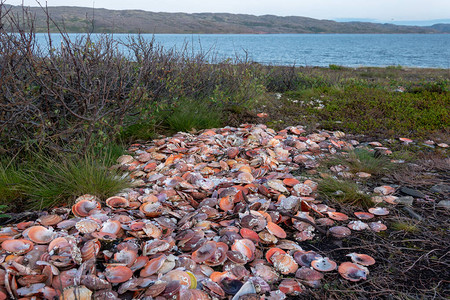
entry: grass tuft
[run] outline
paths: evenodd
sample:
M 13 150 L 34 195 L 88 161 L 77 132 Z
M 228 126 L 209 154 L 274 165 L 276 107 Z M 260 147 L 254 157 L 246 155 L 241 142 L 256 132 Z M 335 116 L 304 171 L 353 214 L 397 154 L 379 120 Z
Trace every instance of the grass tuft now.
M 129 183 L 127 179 L 121 178 L 117 172 L 108 169 L 109 164 L 113 159 L 112 150 L 101 155 L 95 154 L 93 150 L 82 156 L 53 157 L 49 155 L 39 154 L 35 160 L 29 164 L 30 169 L 20 171 L 21 181 L 18 188 L 31 200 L 28 206 L 34 209 L 40 209 L 57 205 L 65 204 L 70 204 L 78 196 L 85 194 L 92 194 L 104 199 L 117 193 L 125 188 L 129 187 Z
M 391 160 L 385 156 L 381 155 L 377 155 L 376 152 L 370 151 L 367 149 L 360 148 L 350 151 L 347 156 L 340 156 L 334 157 L 328 160 L 325 164 L 337 165 L 341 164 L 349 167 L 350 171 L 354 173 L 361 172 L 365 172 L 374 175 L 381 175 L 392 169 L 395 165 L 389 161 Z
M 403 231 L 409 233 L 416 233 L 420 231 L 420 230 L 417 225 L 407 222 L 397 221 L 399 222 L 396 222 L 392 223 L 390 227 L 393 229 L 391 230 L 399 231 Z
M 177 104 L 177 105 L 166 119 L 165 121 L 171 130 L 178 132 L 179 131 L 188 131 L 205 129 L 210 128 L 217 128 L 222 126 L 220 111 L 218 109 L 206 102 L 189 100 L 184 100 Z
M 20 199 L 22 195 L 18 187 L 19 183 L 21 182 L 21 178 L 19 172 L 14 163 L 11 162 L 4 159 L 0 161 L 0 204 L 7 205 L 16 201 Z
M 320 181 L 318 187 L 318 191 L 320 195 L 328 199 L 334 200 L 344 204 L 366 208 L 371 207 L 373 203 L 369 195 L 361 192 L 357 184 L 351 181 L 347 180 L 341 180 L 334 178 L 330 176 Z

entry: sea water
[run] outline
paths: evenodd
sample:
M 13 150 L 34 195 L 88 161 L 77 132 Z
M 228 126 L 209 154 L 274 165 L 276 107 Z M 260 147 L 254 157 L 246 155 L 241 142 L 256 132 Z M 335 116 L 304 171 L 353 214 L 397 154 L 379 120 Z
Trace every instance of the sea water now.
M 186 51 L 190 53 L 205 53 L 212 59 L 218 61 L 226 59 L 247 59 L 254 62 L 270 65 L 325 66 L 332 64 L 351 67 L 368 66 L 396 66 L 430 68 L 450 68 L 450 34 L 154 34 L 143 34 L 142 37 L 149 40 L 153 39 L 167 50 Z M 113 34 L 113 37 L 119 40 L 126 41 L 129 34 Z M 61 37 L 57 34 L 52 34 L 53 45 L 59 45 Z M 47 34 L 37 34 L 38 40 L 41 44 L 45 44 Z M 82 36 L 82 34 L 68 34 L 71 39 Z M 93 33 L 92 37 L 93 41 L 98 35 Z

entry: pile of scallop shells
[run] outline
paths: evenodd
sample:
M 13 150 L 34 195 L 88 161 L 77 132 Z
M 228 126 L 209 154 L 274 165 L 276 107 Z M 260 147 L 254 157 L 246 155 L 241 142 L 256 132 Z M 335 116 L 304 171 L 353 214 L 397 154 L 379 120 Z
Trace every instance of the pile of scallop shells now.
M 345 141 L 343 132 L 322 132 L 306 135 L 302 127 L 290 127 L 277 133 L 263 125 L 243 125 L 239 128 L 226 128 L 206 130 L 198 134 L 181 133 L 146 144 L 133 144 L 129 150 L 130 155 L 121 156 L 116 167 L 132 179 L 134 187 L 108 199 L 99 199 L 90 195 L 81 195 L 71 209 L 57 208 L 35 220 L 3 227 L 0 232 L 1 245 L 0 298 L 45 299 L 162 299 L 166 298 L 193 299 L 283 299 L 288 295 L 299 295 L 306 290 L 320 287 L 327 273 L 338 272 L 343 280 L 357 281 L 366 279 L 374 259 L 364 253 L 348 253 L 348 260 L 339 262 L 310 249 L 308 242 L 318 235 L 328 235 L 330 239 L 341 239 L 362 230 L 380 231 L 386 229 L 379 217 L 388 213 L 386 209 L 380 207 L 347 215 L 340 212 L 316 199 L 317 182 L 295 174 L 315 174 L 320 157 L 352 149 L 359 142 Z M 379 187 L 377 191 L 382 199 L 393 192 L 389 187 Z M 373 145 L 383 151 L 389 151 L 378 145 Z M 337 166 L 335 172 L 346 172 Z

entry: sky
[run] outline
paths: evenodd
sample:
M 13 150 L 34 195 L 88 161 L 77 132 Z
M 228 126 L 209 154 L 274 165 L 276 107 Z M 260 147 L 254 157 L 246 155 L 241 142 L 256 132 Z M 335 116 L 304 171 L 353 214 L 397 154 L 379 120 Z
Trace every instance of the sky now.
M 385 21 L 421 20 L 444 19 L 450 19 L 450 0 L 133 0 L 129 1 L 119 0 L 47 0 L 48 6 L 77 6 L 114 9 L 139 9 L 157 12 L 185 12 L 189 13 L 208 12 L 218 12 L 237 13 L 259 15 L 270 14 L 282 16 L 302 16 L 320 19 L 365 19 Z M 3 0 L 6 4 L 19 5 L 23 1 L 26 6 L 37 6 L 36 0 Z M 45 0 L 40 0 L 41 4 L 45 5 Z

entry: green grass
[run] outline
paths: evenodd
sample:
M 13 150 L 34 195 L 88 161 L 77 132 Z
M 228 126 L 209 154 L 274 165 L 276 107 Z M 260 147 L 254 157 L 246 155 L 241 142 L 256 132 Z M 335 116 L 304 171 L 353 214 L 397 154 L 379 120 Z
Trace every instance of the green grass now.
M 368 173 L 372 175 L 381 175 L 392 169 L 394 166 L 387 157 L 382 155 L 378 156 L 375 156 L 375 152 L 372 152 L 367 149 L 359 148 L 349 152 L 347 156 L 338 156 L 328 159 L 326 162 L 327 165 L 338 165 L 340 164 L 348 166 L 351 172 L 355 173 L 360 172 L 364 172 Z
M 211 104 L 204 101 L 188 100 L 183 100 L 176 103 L 176 106 L 168 113 L 164 112 L 162 117 L 165 119 L 165 122 L 171 131 L 176 131 L 174 132 L 182 131 L 186 132 L 187 131 L 221 127 L 222 123 L 222 117 L 221 110 Z M 164 114 L 169 114 L 164 117 Z
M 399 222 L 395 222 L 390 225 L 391 229 L 397 231 L 403 231 L 409 233 L 416 233 L 420 231 L 420 229 L 414 224 L 410 222 L 406 222 L 398 221 Z
M 24 194 L 32 200 L 29 205 L 31 208 L 40 209 L 57 205 L 70 204 L 77 197 L 84 194 L 92 194 L 104 199 L 117 193 L 125 188 L 129 187 L 129 182 L 114 171 L 109 170 L 108 166 L 105 162 L 111 161 L 111 156 L 108 154 L 101 158 L 96 157 L 93 153 L 89 153 L 79 157 L 73 156 L 65 157 L 38 156 L 34 162 L 31 169 L 22 171 L 21 174 L 23 180 L 20 187 Z
M 356 85 L 347 85 L 342 90 L 334 89 L 326 92 L 320 91 L 324 108 L 319 111 L 313 107 L 306 108 L 308 112 L 318 117 L 320 123 L 325 129 L 338 130 L 359 134 L 381 135 L 385 137 L 417 137 L 430 135 L 434 132 L 444 131 L 450 129 L 450 93 L 446 92 L 442 93 L 423 91 L 416 93 L 397 93 L 378 88 Z
M 14 162 L 5 159 L 0 160 L 0 205 L 8 205 L 20 199 L 22 195 L 18 187 L 21 180 L 20 174 Z
M 330 64 L 329 67 L 330 70 L 342 70 L 346 69 L 346 67 L 339 65 L 334 64 Z
M 52 207 L 58 205 L 70 205 L 75 198 L 83 194 L 92 194 L 104 199 L 117 193 L 121 190 L 130 186 L 128 179 L 122 178 L 118 172 L 110 170 L 109 167 L 114 164 L 118 156 L 124 153 L 123 146 L 114 144 L 110 144 L 103 147 L 91 148 L 85 155 L 69 154 L 50 154 L 42 150 L 29 155 L 26 160 L 9 162 L 5 160 L 0 162 L 0 205 L 8 205 L 8 211 L 16 211 L 26 209 L 40 209 Z
M 119 139 L 129 142 L 140 140 L 144 140 L 146 141 L 151 140 L 156 137 L 156 133 L 155 122 L 137 121 L 139 122 L 128 125 L 122 128 L 119 134 Z
M 361 192 L 357 184 L 349 180 L 341 180 L 334 178 L 330 176 L 325 178 L 319 182 L 318 191 L 321 196 L 326 198 L 332 201 L 336 201 L 340 203 L 355 206 L 366 208 L 371 206 L 373 203 L 369 195 Z

